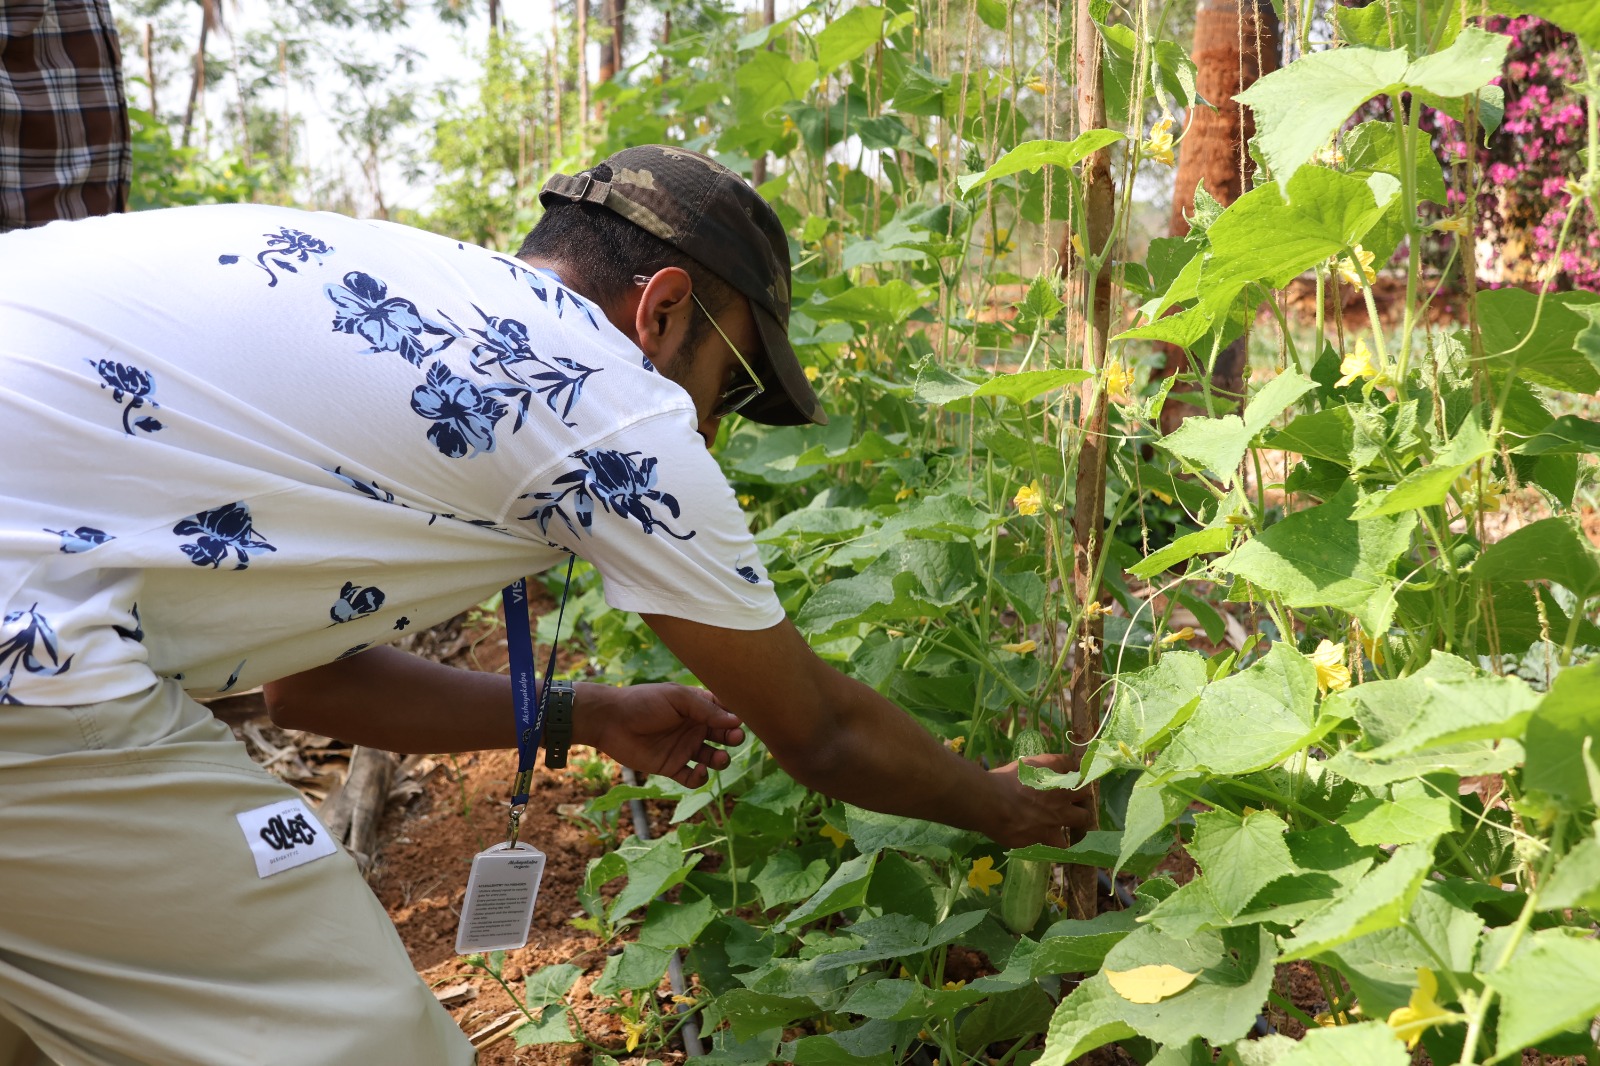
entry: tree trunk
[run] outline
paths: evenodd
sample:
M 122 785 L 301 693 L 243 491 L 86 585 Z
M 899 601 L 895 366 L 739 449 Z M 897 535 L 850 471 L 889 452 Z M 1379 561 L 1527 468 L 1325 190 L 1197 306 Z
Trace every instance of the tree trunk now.
M 759 186 L 767 181 L 767 153 L 764 153 L 753 162 L 751 180 L 754 185 Z M 775 10 L 776 0 L 763 0 L 763 27 L 771 27 L 775 21 Z M 766 45 L 768 51 L 772 50 L 773 42 L 769 39 Z
M 1172 236 L 1187 235 L 1197 187 L 1202 181 L 1207 192 L 1226 207 L 1242 195 L 1255 168 L 1245 147 L 1255 131 L 1252 116 L 1233 99 L 1278 65 L 1280 27 L 1269 0 L 1198 0 L 1193 55 L 1197 68 L 1196 91 L 1217 108 L 1191 107 L 1176 173 L 1169 230 Z M 1247 341 L 1242 337 L 1220 352 L 1211 374 L 1213 390 L 1224 404 L 1242 398 Z M 1175 391 L 1161 414 L 1162 430 L 1170 433 L 1188 415 L 1200 410 L 1181 400 Z M 1189 367 L 1188 359 L 1176 346 L 1165 345 L 1166 363 L 1162 376 L 1169 376 Z
M 603 17 L 610 30 L 609 40 L 602 50 L 598 81 L 609 82 L 619 73 L 623 65 L 623 53 L 627 0 L 604 0 Z
M 205 53 L 207 41 L 213 18 L 213 0 L 201 0 L 202 12 L 202 23 L 194 63 L 194 72 L 183 121 L 181 144 L 186 149 L 189 145 L 197 101 L 203 89 L 205 78 Z
M 157 84 L 153 52 L 154 32 L 153 23 L 146 22 L 144 29 L 144 56 L 146 63 L 147 83 L 149 94 L 149 110 L 154 122 L 157 117 Z
M 488 5 L 489 38 L 492 41 L 499 31 L 501 18 L 499 0 L 489 0 Z
M 581 137 L 590 119 L 589 108 L 589 90 L 587 61 L 589 8 L 587 0 L 576 0 L 576 5 L 577 81 L 579 104 L 578 123 Z
M 553 145 L 558 153 L 564 145 L 562 107 L 563 109 L 562 56 L 559 10 L 559 0 L 549 0 L 552 19 L 551 30 L 551 46 L 547 56 L 547 70 L 548 90 L 546 96 L 546 117 L 543 159 L 544 168 L 548 171 L 552 158 L 552 148 L 551 125 L 553 121 L 554 134 Z
M 1099 601 L 1099 561 L 1104 552 L 1103 518 L 1106 478 L 1107 404 L 1102 381 L 1110 326 L 1112 278 L 1110 248 L 1114 233 L 1115 199 L 1108 148 L 1091 155 L 1083 164 L 1084 218 L 1072 220 L 1086 255 L 1070 258 L 1071 236 L 1063 243 L 1062 268 L 1077 267 L 1070 300 L 1077 305 L 1071 321 L 1068 351 L 1079 343 L 1083 367 L 1095 376 L 1082 387 L 1083 436 L 1077 464 L 1073 533 L 1072 580 L 1074 597 L 1081 609 Z M 1077 646 L 1070 680 L 1072 743 L 1077 752 L 1097 733 L 1100 721 L 1102 621 L 1083 610 L 1075 637 Z M 1075 72 L 1078 126 L 1082 131 L 1106 127 L 1106 117 L 1099 34 L 1091 13 L 1091 0 L 1075 0 Z M 1090 919 L 1097 913 L 1097 871 L 1090 866 L 1074 865 L 1067 868 L 1068 912 L 1071 918 Z M 1088 257 L 1101 257 L 1102 265 L 1094 275 L 1085 270 Z M 1091 814 L 1098 816 L 1098 789 L 1088 789 Z

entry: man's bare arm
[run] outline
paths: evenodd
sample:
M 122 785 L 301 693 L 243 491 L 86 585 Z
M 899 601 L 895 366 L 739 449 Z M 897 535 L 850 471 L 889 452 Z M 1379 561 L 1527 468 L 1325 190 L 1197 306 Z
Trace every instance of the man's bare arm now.
M 273 682 L 264 687 L 268 708 L 275 723 L 389 751 L 431 753 L 514 747 L 516 741 L 509 676 L 453 668 L 381 645 L 343 660 Z M 739 720 L 702 691 L 675 685 L 648 685 L 620 688 L 582 683 L 576 685 L 573 742 L 597 748 L 636 770 L 666 775 L 693 787 L 706 781 L 707 771 L 727 765 L 728 755 L 713 745 L 738 744 L 744 739 Z
M 1063 845 L 1068 830 L 1087 828 L 1088 816 L 1073 793 L 1030 789 L 1018 780 L 1014 764 L 991 772 L 950 752 L 901 709 L 871 689 L 839 673 L 820 660 L 788 621 L 762 631 L 728 630 L 660 615 L 645 615 L 646 620 L 683 663 L 763 739 L 783 767 L 798 780 L 817 791 L 877 811 L 929 819 L 982 832 L 1011 847 L 1037 842 Z M 1028 760 L 1060 770 L 1070 768 L 1067 756 L 1043 756 Z

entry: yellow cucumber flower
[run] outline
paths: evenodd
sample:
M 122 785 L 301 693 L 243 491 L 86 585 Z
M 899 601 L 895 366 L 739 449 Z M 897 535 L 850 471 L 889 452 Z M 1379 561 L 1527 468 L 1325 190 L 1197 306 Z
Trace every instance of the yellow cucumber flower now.
M 1472 473 L 1462 475 L 1456 481 L 1454 487 L 1462 502 L 1463 513 L 1493 513 L 1500 510 L 1505 487 L 1503 483 L 1495 479 L 1485 478 L 1480 482 Z
M 944 740 L 943 744 L 946 748 L 954 753 L 959 754 L 963 751 L 966 740 L 965 735 Z
M 849 835 L 829 824 L 825 824 L 819 831 L 819 835 L 831 841 L 837 849 L 842 849 L 850 839 Z
M 1359 266 L 1349 257 L 1340 257 L 1337 266 L 1339 276 L 1348 284 L 1359 287 L 1364 279 L 1367 285 L 1371 285 L 1376 279 L 1376 272 L 1372 265 L 1375 257 L 1373 253 L 1366 251 L 1361 245 L 1357 244 L 1352 248 Z
M 1387 1020 L 1396 1037 L 1404 1042 L 1408 1049 L 1415 1047 L 1423 1031 L 1430 1027 L 1453 1019 L 1453 1013 L 1442 1007 L 1436 1000 L 1438 988 L 1437 978 L 1430 969 L 1420 967 L 1417 971 L 1418 987 L 1412 992 L 1408 1006 L 1397 1008 L 1391 1012 Z
M 1349 688 L 1351 681 L 1349 670 L 1345 662 L 1346 645 L 1343 643 L 1335 644 L 1324 638 L 1310 657 L 1316 673 L 1319 692 L 1325 694 L 1331 691 L 1342 691 Z
M 634 1021 L 624 1018 L 621 1022 L 626 1038 L 626 1051 L 631 1052 L 635 1050 L 640 1042 L 641 1038 L 648 1029 L 648 1025 L 642 1021 Z
M 1467 237 L 1471 235 L 1468 219 L 1459 215 L 1438 220 L 1431 227 L 1434 231 L 1462 237 Z
M 1113 361 L 1106 366 L 1106 382 L 1105 386 L 1107 394 L 1111 396 L 1125 398 L 1129 395 L 1133 380 L 1132 374 L 1123 365 L 1120 361 Z
M 993 858 L 989 856 L 982 856 L 973 863 L 967 878 L 968 886 L 980 890 L 987 897 L 990 893 L 990 888 L 1000 885 L 1004 878 L 1000 872 L 993 869 Z
M 1038 514 L 1042 507 L 1042 495 L 1038 481 L 1035 480 L 1019 489 L 1013 500 L 1019 514 L 1029 516 Z
M 1169 633 L 1162 637 L 1160 641 L 1161 645 L 1166 646 L 1191 640 L 1195 637 L 1195 630 L 1190 626 L 1185 626 L 1180 629 Z
M 1037 642 L 1031 639 L 1027 639 L 1016 643 L 1005 643 L 1001 645 L 1002 650 L 1020 655 L 1029 654 L 1037 650 Z
M 1156 162 L 1169 166 L 1175 164 L 1174 141 L 1171 130 L 1173 120 L 1169 117 L 1164 117 L 1153 127 L 1149 138 L 1143 142 L 1142 148 L 1146 157 Z
M 1377 379 L 1378 370 L 1373 361 L 1373 355 L 1363 338 L 1358 338 L 1355 349 L 1342 357 L 1340 368 L 1341 376 L 1336 383 L 1336 387 L 1344 387 L 1359 379 Z
M 1384 653 L 1382 641 L 1380 636 L 1367 636 L 1358 625 L 1356 629 L 1357 637 L 1367 657 L 1375 667 L 1381 667 L 1384 663 Z

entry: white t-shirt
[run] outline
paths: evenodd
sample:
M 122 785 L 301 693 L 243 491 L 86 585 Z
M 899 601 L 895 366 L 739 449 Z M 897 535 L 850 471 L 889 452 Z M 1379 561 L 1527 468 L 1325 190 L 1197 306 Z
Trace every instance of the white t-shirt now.
M 475 246 L 392 224 L 252 204 L 166 210 L 56 224 L 0 236 L 0 703 L 70 705 L 123 696 L 170 676 L 195 693 L 221 692 L 292 674 L 444 620 L 522 575 L 549 569 L 569 549 L 601 570 L 609 605 L 738 629 L 766 629 L 784 617 L 729 485 L 701 442 L 688 393 L 655 373 L 638 348 L 557 278 Z

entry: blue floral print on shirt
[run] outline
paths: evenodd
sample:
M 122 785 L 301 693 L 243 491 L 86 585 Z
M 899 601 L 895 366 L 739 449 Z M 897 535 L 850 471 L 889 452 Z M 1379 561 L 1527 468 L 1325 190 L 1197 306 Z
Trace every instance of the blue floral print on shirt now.
M 515 277 L 521 278 L 538 299 L 555 310 L 558 318 L 564 317 L 563 303 L 581 310 L 591 325 L 598 330 L 599 325 L 588 301 L 568 288 L 551 271 L 531 269 L 520 263 L 496 255 L 495 260 L 506 266 Z
M 134 429 L 149 433 L 163 429 L 163 424 L 153 417 L 144 416 L 130 423 L 131 412 L 145 406 L 146 401 L 152 409 L 161 406 L 153 399 L 155 384 L 152 374 L 133 366 L 108 359 L 87 360 L 101 378 L 101 387 L 111 389 L 113 400 L 120 404 L 126 399 L 127 404 L 122 413 L 122 425 L 127 435 L 135 435 Z
M 80 526 L 71 531 L 46 529 L 42 531 L 61 537 L 60 552 L 70 554 L 85 552 L 116 538 L 104 531 L 85 526 Z
M 534 393 L 544 397 L 549 409 L 570 427 L 576 424 L 568 420 L 588 378 L 599 370 L 562 356 L 547 359 L 532 351 L 528 327 L 519 320 L 494 316 L 473 305 L 485 323 L 485 328 L 471 330 L 483 340 L 473 346 L 473 370 L 486 375 L 496 367 L 517 385 L 492 385 L 485 389 L 518 404 L 518 412 L 512 432 L 520 428 L 526 416 L 529 401 Z
M 67 672 L 70 668 L 73 656 L 61 658 L 57 635 L 45 617 L 38 612 L 36 603 L 27 609 L 7 613 L 0 625 L 0 704 L 20 705 L 21 701 L 12 695 L 10 690 L 19 669 L 29 673 L 48 677 Z
M 258 266 L 270 276 L 269 287 L 276 287 L 279 278 L 267 261 L 288 273 L 299 273 L 291 260 L 304 264 L 314 258 L 320 264 L 322 257 L 332 253 L 335 249 L 316 237 L 301 231 L 281 226 L 277 234 L 263 234 L 267 241 L 267 247 L 255 257 Z M 236 256 L 220 256 L 218 262 L 227 265 L 237 261 Z
M 389 297 L 386 283 L 363 272 L 352 271 L 345 274 L 341 285 L 327 284 L 323 290 L 336 309 L 332 325 L 333 331 L 359 336 L 371 345 L 363 354 L 395 351 L 415 366 L 422 367 L 425 358 L 448 347 L 461 335 L 452 328 L 421 316 L 413 302 L 400 297 Z M 434 344 L 430 338 L 445 338 Z
M 495 450 L 494 427 L 507 410 L 504 405 L 465 379 L 454 375 L 444 362 L 435 362 L 428 371 L 426 384 L 414 389 L 410 404 L 416 413 L 434 422 L 426 436 L 442 454 L 452 458 L 466 457 Z
M 537 521 L 542 535 L 547 535 L 550 519 L 559 516 L 571 532 L 579 532 L 561 505 L 570 495 L 578 523 L 586 531 L 592 526 L 594 504 L 598 502 L 602 509 L 619 517 L 638 520 L 647 535 L 659 530 L 681 541 L 695 537 L 695 531 L 682 534 L 675 532 L 653 513 L 650 502 L 660 503 L 676 519 L 681 511 L 675 497 L 656 488 L 657 459 L 649 456 L 634 462 L 642 453 L 601 449 L 592 451 L 580 449 L 570 454 L 584 465 L 554 479 L 553 484 L 570 486 L 559 491 L 528 493 L 519 498 L 550 501 L 521 518 L 525 521 Z
M 344 623 L 366 615 L 374 613 L 381 609 L 386 598 L 384 592 L 376 587 L 366 586 L 359 586 L 352 582 L 345 582 L 340 592 L 338 600 L 334 603 L 329 612 L 334 624 Z
M 182 520 L 173 527 L 173 534 L 183 537 L 199 535 L 197 542 L 179 546 L 194 565 L 215 568 L 233 552 L 239 558 L 234 570 L 242 570 L 248 568 L 250 551 L 276 551 L 275 547 L 260 537 L 254 529 L 251 513 L 244 502 L 234 502 L 214 509 L 203 511 Z

